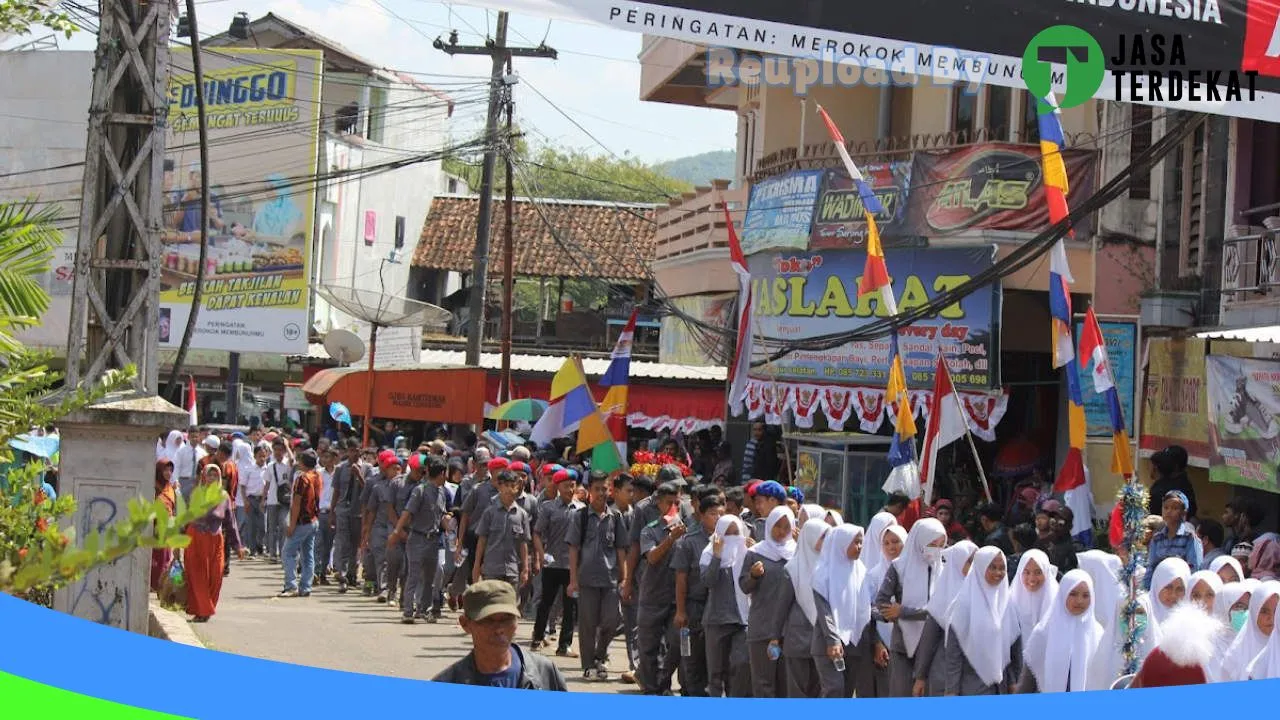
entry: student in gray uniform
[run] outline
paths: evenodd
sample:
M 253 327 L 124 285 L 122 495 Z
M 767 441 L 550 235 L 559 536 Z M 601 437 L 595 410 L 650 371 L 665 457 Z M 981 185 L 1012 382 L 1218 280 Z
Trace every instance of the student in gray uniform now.
M 541 564 L 541 576 L 542 592 L 535 619 L 531 649 L 537 651 L 545 647 L 546 629 L 551 610 L 557 598 L 562 598 L 563 614 L 556 654 L 563 657 L 571 655 L 577 601 L 568 594 L 570 577 L 569 564 L 568 530 L 582 508 L 574 499 L 575 483 L 568 471 L 561 469 L 553 475 L 557 497 L 542 503 L 534 533 L 535 563 Z
M 441 457 L 419 455 L 410 458 L 411 471 L 420 470 L 425 465 L 427 480 L 416 484 L 412 491 L 398 522 L 392 538 L 405 543 L 407 578 L 402 604 L 402 623 L 413 624 L 418 619 L 424 619 L 429 623 L 436 623 L 442 611 L 432 590 L 437 570 L 444 520 L 448 516 L 446 492 L 444 487 L 447 466 Z
M 724 514 L 718 521 L 711 537 L 699 560 L 701 582 L 708 590 L 707 603 L 703 618 L 708 672 L 707 693 L 709 697 L 752 697 L 751 678 L 745 639 L 745 623 L 749 613 L 750 600 L 736 581 L 742 570 L 749 543 L 746 527 L 736 515 Z
M 644 500 L 652 495 L 654 488 L 653 479 L 643 475 L 632 477 L 624 472 L 616 480 L 613 494 L 615 506 L 620 513 L 625 524 L 627 539 L 632 536 L 631 530 L 635 521 L 636 503 Z M 632 683 L 636 682 L 635 673 L 639 663 L 638 649 L 637 610 L 635 587 L 628 588 L 629 600 L 622 602 L 622 629 L 628 661 L 628 670 L 623 672 L 620 678 L 624 683 Z M 636 584 L 633 565 L 629 565 L 631 572 L 628 576 L 632 585 Z M 631 562 L 629 545 L 628 550 L 628 563 Z
M 373 494 L 374 513 L 370 536 L 370 544 L 374 557 L 374 562 L 379 571 L 379 592 L 376 598 L 377 603 L 387 603 L 394 599 L 398 587 L 399 573 L 403 568 L 402 553 L 398 552 L 399 546 L 392 547 L 389 542 L 392 531 L 398 522 L 399 516 L 396 505 L 405 488 L 406 482 L 400 459 L 394 457 L 384 464 L 384 481 L 377 486 Z
M 859 675 L 869 671 L 868 667 L 872 653 L 866 649 L 879 645 L 875 652 L 888 652 L 879 642 L 871 618 L 868 589 L 864 587 L 867 571 L 860 559 L 864 535 L 863 527 L 846 524 L 837 526 L 828 531 L 822 541 L 822 550 L 812 581 L 815 610 L 815 617 L 812 648 L 823 698 L 849 698 L 854 696 Z
M 654 496 L 659 517 L 646 525 L 640 533 L 640 552 L 644 560 L 645 569 L 639 583 L 637 624 L 640 643 L 638 680 L 643 694 L 651 695 L 671 695 L 671 680 L 679 662 L 679 632 L 672 624 L 675 596 L 674 572 L 671 567 L 672 549 L 688 530 L 678 517 L 679 489 L 673 481 L 659 486 Z
M 335 560 L 335 573 L 339 586 L 339 593 L 346 593 L 349 586 L 355 586 L 357 579 L 357 552 L 361 543 L 361 508 L 359 499 L 364 487 L 363 468 L 360 463 L 360 445 L 355 439 L 348 439 L 345 444 L 346 458 L 335 468 L 333 492 L 336 527 L 334 556 Z
M 782 641 L 787 619 L 794 600 L 794 590 L 786 571 L 786 564 L 794 557 L 796 549 L 794 514 L 784 505 L 773 509 L 767 518 L 763 539 L 749 550 L 738 577 L 742 591 L 751 598 L 745 638 L 746 642 L 754 696 L 768 698 L 785 697 L 785 665 L 782 661 Z
M 787 698 L 819 698 L 821 689 L 816 663 L 826 661 L 825 646 L 820 651 L 816 660 L 811 648 L 815 645 L 813 624 L 817 616 L 813 593 L 813 574 L 817 565 L 824 538 L 831 526 L 819 519 L 807 521 L 802 525 L 795 555 L 787 564 L 786 571 L 793 588 L 794 601 L 789 611 L 783 644 L 783 657 L 786 668 Z
M 776 481 L 766 481 L 756 487 L 753 502 L 753 528 L 753 539 L 758 543 L 764 541 L 767 537 L 766 524 L 771 512 L 777 507 L 786 505 L 787 497 L 785 487 Z
M 928 617 L 917 651 L 913 695 L 941 697 L 945 694 L 946 684 L 944 653 L 947 630 L 947 611 L 963 585 L 971 559 L 978 546 L 965 539 L 943 550 L 943 568 L 926 609 Z
M 364 595 L 369 596 L 382 593 L 382 566 L 380 561 L 385 555 L 385 536 L 382 540 L 382 550 L 378 550 L 379 544 L 373 542 L 375 528 L 379 521 L 377 512 L 382 487 L 387 484 L 388 463 L 398 463 L 393 453 L 385 451 L 377 457 L 378 470 L 367 480 L 361 501 L 362 509 L 362 548 L 364 553 L 361 561 L 365 583 Z
M 533 492 L 533 472 L 529 465 L 522 461 L 515 461 L 508 466 L 508 470 L 514 473 L 520 481 L 521 489 L 516 501 L 529 517 L 531 529 L 537 525 L 539 507 L 541 502 Z M 535 619 L 531 616 L 537 610 L 533 603 L 533 579 L 532 575 L 530 581 L 522 586 L 519 593 L 520 605 L 524 610 L 524 618 L 530 620 Z M 530 539 L 528 550 L 531 557 L 531 568 L 541 565 L 535 553 Z
M 498 475 L 510 464 L 506 458 L 492 458 L 485 466 L 487 481 L 477 483 L 462 504 L 459 531 L 461 542 L 455 558 L 458 570 L 455 574 L 454 594 L 460 596 L 474 574 L 476 550 L 478 539 L 475 529 L 481 517 L 498 495 Z
M 618 510 L 607 505 L 610 483 L 607 473 L 591 472 L 588 481 L 588 506 L 578 512 L 568 531 L 567 540 L 570 550 L 570 595 L 578 597 L 579 650 L 584 679 L 606 680 L 608 676 L 605 660 L 609 644 L 619 627 L 620 612 L 618 586 L 628 586 L 627 554 L 628 544 L 625 524 Z
M 722 499 L 718 494 L 700 498 L 698 509 L 698 521 L 676 544 L 671 561 L 671 568 L 675 573 L 675 595 L 676 613 L 672 623 L 679 633 L 687 632 L 688 640 L 681 640 L 679 644 L 683 674 L 681 685 L 682 694 L 687 697 L 705 697 L 707 693 L 707 661 L 705 637 L 702 620 L 706 609 L 708 590 L 702 579 L 699 560 L 724 510 Z
M 518 594 L 520 588 L 529 582 L 529 545 L 532 540 L 532 528 L 528 514 L 517 504 L 516 500 L 521 488 L 521 482 L 515 473 L 503 470 L 497 477 L 499 494 L 496 503 L 490 503 L 476 526 L 477 546 L 472 582 L 493 579 L 504 580 L 510 583 Z
M 1016 607 L 1010 600 L 1011 591 L 1006 581 L 1007 565 L 1003 551 L 997 546 L 987 546 L 978 550 L 973 559 L 971 569 L 950 609 L 945 654 L 945 696 L 967 695 L 1014 694 L 1022 670 L 1023 658 Z M 1004 608 L 1003 614 L 991 611 L 997 608 Z
M 640 550 L 640 536 L 644 528 L 661 516 L 656 503 L 656 495 L 650 495 L 634 503 L 634 515 L 629 521 L 629 537 L 630 545 L 628 555 L 629 573 L 638 587 L 643 580 L 646 562 Z M 658 486 L 665 483 L 684 483 L 679 468 L 673 464 L 661 467 L 657 477 Z M 682 497 L 679 501 L 679 513 L 681 521 L 687 526 L 695 522 L 691 503 Z M 634 589 L 628 588 L 622 595 L 624 605 L 630 603 L 634 605 Z M 665 653 L 667 649 L 664 643 L 660 652 Z M 638 651 L 638 641 L 631 646 Z
M 918 650 L 928 616 L 927 607 L 934 586 L 940 576 L 942 568 L 941 555 L 947 539 L 946 531 L 939 521 L 933 518 L 923 518 L 913 524 L 901 555 L 889 567 L 874 600 L 873 619 L 894 623 L 890 648 L 889 681 L 890 697 L 910 697 L 913 693 L 915 679 L 925 677 L 916 669 L 916 662 L 921 659 Z

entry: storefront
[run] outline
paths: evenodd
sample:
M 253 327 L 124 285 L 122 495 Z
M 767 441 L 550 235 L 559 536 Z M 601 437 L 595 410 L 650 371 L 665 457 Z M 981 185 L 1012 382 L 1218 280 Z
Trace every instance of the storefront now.
M 404 421 L 458 424 L 480 424 L 483 416 L 485 372 L 481 369 L 461 367 L 407 367 L 375 369 L 372 374 L 362 368 L 332 368 L 319 371 L 311 376 L 301 388 L 310 403 L 324 408 L 333 402 L 340 402 L 348 408 L 353 418 L 368 417 L 371 397 L 373 418 Z

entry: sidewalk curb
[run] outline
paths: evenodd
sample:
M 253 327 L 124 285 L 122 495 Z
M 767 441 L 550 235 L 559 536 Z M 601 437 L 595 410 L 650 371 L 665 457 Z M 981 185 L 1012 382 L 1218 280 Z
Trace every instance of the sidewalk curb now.
M 153 595 L 150 599 L 149 608 L 149 636 L 170 641 L 201 648 L 205 647 L 191 628 L 183 615 L 166 609 L 160 606 L 157 600 Z

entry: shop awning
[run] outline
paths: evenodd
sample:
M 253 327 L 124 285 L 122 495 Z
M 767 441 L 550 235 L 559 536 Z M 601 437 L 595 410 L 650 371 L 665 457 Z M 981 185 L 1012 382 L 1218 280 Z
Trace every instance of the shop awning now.
M 485 397 L 486 370 L 477 368 L 438 367 L 432 368 L 418 366 L 403 368 L 379 368 L 374 371 L 373 417 L 401 420 L 465 424 L 480 424 L 482 420 Z M 322 406 L 335 401 L 346 405 L 353 416 L 368 416 L 368 370 L 363 368 L 332 368 L 318 371 L 306 381 L 302 389 L 310 401 Z

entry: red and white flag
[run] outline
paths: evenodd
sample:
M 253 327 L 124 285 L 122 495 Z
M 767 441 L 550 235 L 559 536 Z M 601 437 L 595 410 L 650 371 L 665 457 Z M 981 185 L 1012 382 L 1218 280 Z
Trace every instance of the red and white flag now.
M 925 504 L 929 504 L 932 500 L 939 450 L 944 447 L 964 437 L 968 429 L 968 420 L 954 388 L 944 357 L 939 354 L 935 381 L 922 453 L 921 480 L 924 486 L 923 495 Z
M 187 385 L 186 404 L 189 415 L 189 422 L 190 426 L 198 426 L 197 399 L 196 385 L 193 377 L 189 376 Z
M 753 335 L 751 331 L 752 311 L 752 292 L 750 272 L 727 205 L 722 201 L 725 217 L 729 243 L 731 264 L 739 279 L 739 315 L 734 360 L 729 369 L 730 382 L 729 407 L 735 415 L 741 413 L 746 390 L 752 352 L 752 343 Z

